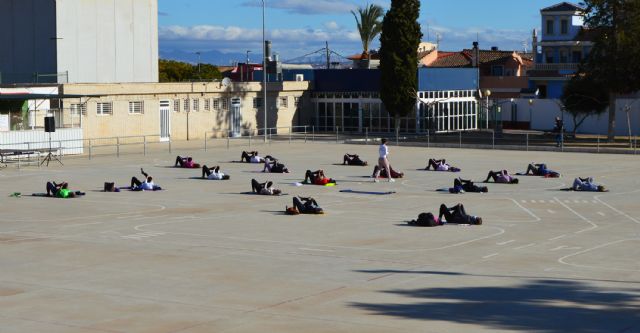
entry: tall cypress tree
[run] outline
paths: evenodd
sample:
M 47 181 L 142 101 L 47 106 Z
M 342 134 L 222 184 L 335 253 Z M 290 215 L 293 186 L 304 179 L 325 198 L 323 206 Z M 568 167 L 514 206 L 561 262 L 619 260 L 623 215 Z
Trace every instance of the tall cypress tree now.
M 387 111 L 394 116 L 396 131 L 400 127 L 400 118 L 409 115 L 415 108 L 417 87 L 418 83 L 417 76 L 418 63 L 417 54 L 418 47 L 422 37 L 421 28 L 418 22 L 420 6 L 419 0 L 392 0 L 390 9 L 384 17 L 381 38 L 380 58 L 381 80 L 381 90 L 380 95 Z
M 583 0 L 586 7 L 586 13 L 585 22 L 589 29 L 595 32 L 594 46 L 583 64 L 582 69 L 607 88 L 609 95 L 609 121 L 608 134 L 609 140 L 613 140 L 615 135 L 615 128 L 616 100 L 619 95 L 630 93 L 640 90 L 640 29 L 640 0 Z

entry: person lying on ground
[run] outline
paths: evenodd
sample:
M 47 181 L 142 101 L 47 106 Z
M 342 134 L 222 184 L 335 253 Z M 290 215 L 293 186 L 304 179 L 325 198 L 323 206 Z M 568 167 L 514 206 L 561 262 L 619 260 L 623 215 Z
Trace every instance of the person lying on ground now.
M 267 156 L 264 158 L 259 156 L 258 151 L 246 152 L 248 151 L 243 151 L 241 157 L 241 162 L 250 163 L 261 163 L 265 162 L 265 158 L 271 158 L 273 158 L 271 156 Z
M 68 188 L 68 182 L 56 183 L 52 181 L 46 183 L 46 197 L 67 198 L 74 198 L 78 196 L 84 195 L 85 193 L 78 191 L 73 191 Z
M 194 162 L 192 158 L 193 157 L 185 157 L 177 156 L 176 161 L 174 165 L 174 167 L 188 168 L 200 168 L 199 164 Z
M 525 173 L 525 175 L 529 175 L 530 174 L 540 176 L 552 178 L 556 178 L 560 176 L 560 174 L 559 173 L 552 170 L 548 169 L 546 164 L 542 163 L 540 164 L 536 164 L 533 163 L 529 164 Z
M 136 191 L 155 191 L 161 189 L 160 187 L 156 185 L 153 181 L 153 177 L 149 176 L 141 167 L 141 172 L 144 177 L 144 181 L 140 181 L 136 176 L 132 177 L 131 182 L 131 187 L 130 185 L 131 190 Z
M 322 208 L 318 204 L 314 198 L 308 197 L 293 197 L 293 207 L 298 213 L 303 214 L 323 214 L 324 212 Z M 287 206 L 286 211 L 290 210 Z
M 376 174 L 379 174 L 379 178 L 389 178 L 387 174 L 387 173 L 386 169 L 382 169 L 377 165 L 376 165 L 373 172 L 372 177 L 375 177 Z M 405 177 L 403 172 L 398 172 L 391 167 L 393 166 L 388 166 L 391 171 L 392 180 L 394 178 L 401 178 Z
M 205 164 L 202 168 L 202 177 L 203 179 L 216 180 L 226 180 L 230 179 L 230 175 L 225 174 L 222 172 L 220 172 L 220 166 L 216 166 L 212 168 L 208 168 Z
M 254 193 L 262 195 L 279 195 L 282 193 L 281 190 L 277 189 L 273 187 L 273 182 L 269 181 L 265 183 L 259 183 L 257 180 L 253 179 L 251 180 L 252 188 L 252 193 Z
M 592 177 L 583 178 L 577 177 L 579 178 L 575 178 L 572 188 L 575 191 L 580 191 L 601 192 L 605 192 L 607 191 L 605 187 L 602 185 L 595 184 Z
M 412 220 L 407 223 L 410 225 L 426 227 L 433 227 L 443 225 L 443 222 L 439 219 L 434 216 L 431 212 L 426 212 L 428 213 L 420 213 L 417 220 Z
M 448 208 L 445 204 L 441 204 L 438 219 L 440 221 L 442 221 L 443 215 L 446 223 L 458 224 L 462 224 L 481 225 L 483 220 L 480 217 L 469 215 L 466 212 L 463 204 L 460 203 L 455 206 Z
M 456 167 L 454 167 L 449 164 L 447 164 L 445 159 L 438 160 L 434 159 L 429 159 L 428 164 L 425 170 L 430 170 L 432 167 L 434 171 L 447 171 L 456 172 L 460 171 L 460 169 Z
M 503 170 L 499 171 L 489 171 L 488 175 L 485 181 L 483 182 L 487 183 L 491 178 L 495 183 L 506 184 L 518 184 L 519 180 L 516 178 L 510 175 L 507 170 Z
M 358 166 L 366 166 L 369 164 L 361 159 L 360 159 L 359 155 L 355 154 L 348 154 L 348 153 L 344 155 L 343 160 L 343 165 Z
M 475 193 L 484 193 L 488 192 L 488 188 L 485 186 L 478 186 L 474 184 L 471 180 L 465 180 L 457 177 L 454 181 L 454 187 L 448 189 L 450 193 L 462 193 L 466 192 Z
M 330 183 L 336 184 L 336 181 L 330 178 L 326 177 L 323 170 L 318 170 L 314 172 L 307 170 L 305 174 L 305 178 L 303 182 L 303 183 L 319 185 L 326 185 Z
M 270 156 L 266 156 L 264 160 L 264 167 L 262 172 L 277 173 L 289 173 L 289 171 L 284 164 L 281 163 L 276 159 Z

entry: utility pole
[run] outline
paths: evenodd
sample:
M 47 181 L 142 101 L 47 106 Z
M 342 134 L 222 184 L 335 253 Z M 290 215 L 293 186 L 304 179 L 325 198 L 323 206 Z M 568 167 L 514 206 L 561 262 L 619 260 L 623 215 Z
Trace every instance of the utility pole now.
M 326 59 L 327 69 L 330 69 L 330 51 L 328 43 L 328 41 L 326 41 Z

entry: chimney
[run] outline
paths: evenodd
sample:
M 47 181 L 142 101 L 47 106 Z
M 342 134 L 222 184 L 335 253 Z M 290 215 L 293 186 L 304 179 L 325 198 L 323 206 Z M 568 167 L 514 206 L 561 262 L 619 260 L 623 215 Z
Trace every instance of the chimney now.
M 476 42 L 473 42 L 472 55 L 472 67 L 478 67 L 479 65 L 479 44 L 476 40 Z

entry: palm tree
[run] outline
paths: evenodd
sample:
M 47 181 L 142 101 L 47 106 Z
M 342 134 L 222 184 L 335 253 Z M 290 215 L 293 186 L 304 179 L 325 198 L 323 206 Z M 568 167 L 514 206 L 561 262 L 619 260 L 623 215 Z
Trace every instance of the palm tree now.
M 370 59 L 369 47 L 371 43 L 382 31 L 382 25 L 383 9 L 380 5 L 370 4 L 363 8 L 361 7 L 357 9 L 357 12 L 352 10 L 351 12 L 356 20 L 358 30 L 361 38 L 363 49 L 363 55 L 366 55 L 368 63 Z

